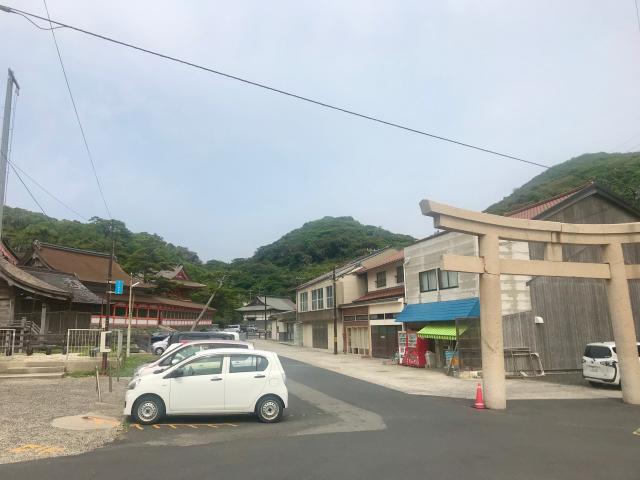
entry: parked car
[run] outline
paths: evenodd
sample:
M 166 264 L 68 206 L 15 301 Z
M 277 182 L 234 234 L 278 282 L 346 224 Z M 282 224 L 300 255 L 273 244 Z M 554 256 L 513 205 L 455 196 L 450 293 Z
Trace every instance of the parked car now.
M 154 332 L 151 334 L 151 338 L 150 340 L 151 344 L 161 341 L 168 337 L 172 332 L 168 331 L 156 331 L 158 332 Z
M 172 333 L 168 338 L 168 346 L 177 343 L 183 343 L 188 341 L 212 339 L 227 340 L 239 340 L 239 336 L 232 332 L 210 331 L 178 331 Z
M 250 352 L 238 348 L 206 350 L 198 353 L 170 367 L 161 374 L 135 377 L 129 384 L 125 400 L 124 415 L 131 416 L 133 421 L 143 424 L 152 424 L 158 422 L 166 415 L 192 415 L 253 413 L 264 423 L 273 423 L 281 420 L 285 409 L 288 405 L 288 393 L 286 385 L 286 375 L 277 355 L 273 352 L 258 350 Z
M 157 355 L 163 355 L 167 349 L 169 344 L 169 336 L 168 336 L 162 340 L 154 342 L 152 345 L 152 352 Z
M 240 325 L 238 324 L 230 324 L 232 325 L 228 325 L 224 330 L 226 332 L 233 332 L 240 333 L 241 331 Z
M 599 342 L 587 344 L 582 360 L 582 376 L 593 385 L 605 384 L 616 385 L 620 385 L 621 380 L 618 365 L 618 359 L 615 344 L 614 342 Z M 638 342 L 638 354 L 640 358 L 640 342 Z
M 203 340 L 199 341 L 192 341 L 181 344 L 177 343 L 170 346 L 176 348 L 170 348 L 158 359 L 152 362 L 141 365 L 134 370 L 134 377 L 146 375 L 166 370 L 169 367 L 178 363 L 183 360 L 204 350 L 226 348 L 254 349 L 253 343 L 230 340 Z

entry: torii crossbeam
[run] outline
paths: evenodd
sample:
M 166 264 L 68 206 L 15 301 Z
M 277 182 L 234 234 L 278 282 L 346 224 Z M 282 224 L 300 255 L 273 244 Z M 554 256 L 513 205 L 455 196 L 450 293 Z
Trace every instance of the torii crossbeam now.
M 424 199 L 420 204 L 423 215 L 434 217 L 434 226 L 440 229 L 459 232 L 477 236 L 479 244 L 479 257 L 443 255 L 440 267 L 445 270 L 479 274 L 481 341 L 483 378 L 486 406 L 495 409 L 506 409 L 506 399 L 500 274 L 605 279 L 607 284 L 607 298 L 621 374 L 623 401 L 630 404 L 640 405 L 640 364 L 638 357 L 637 342 L 628 285 L 629 279 L 640 279 L 640 264 L 625 265 L 622 244 L 640 243 L 640 223 L 604 224 L 573 224 L 512 218 L 461 209 Z M 499 239 L 530 242 L 542 242 L 545 246 L 544 260 L 525 260 L 503 259 L 499 257 Z M 565 244 L 597 245 L 602 247 L 604 263 L 563 262 L 561 246 Z

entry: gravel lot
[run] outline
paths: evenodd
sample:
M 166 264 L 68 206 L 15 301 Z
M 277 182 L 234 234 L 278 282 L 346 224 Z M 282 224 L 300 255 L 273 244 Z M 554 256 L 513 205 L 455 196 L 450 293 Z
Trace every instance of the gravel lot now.
M 95 377 L 80 378 L 0 380 L 0 463 L 8 463 L 46 457 L 77 454 L 97 448 L 113 440 L 122 431 L 122 426 L 105 430 L 73 431 L 54 427 L 50 424 L 54 418 L 88 413 L 121 418 L 124 394 L 128 380 L 121 378 L 119 383 L 113 380 L 113 393 L 108 393 L 108 378 L 101 378 L 102 402 L 98 402 L 97 393 L 95 389 Z

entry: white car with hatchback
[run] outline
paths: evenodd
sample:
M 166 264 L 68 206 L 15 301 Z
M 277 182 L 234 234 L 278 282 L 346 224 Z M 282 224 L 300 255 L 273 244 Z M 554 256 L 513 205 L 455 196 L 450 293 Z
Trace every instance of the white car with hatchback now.
M 124 414 L 141 424 L 152 424 L 158 422 L 166 415 L 209 415 L 253 413 L 264 423 L 273 423 L 281 420 L 285 409 L 288 405 L 288 391 L 286 385 L 286 376 L 277 354 L 268 351 L 239 349 L 215 349 L 203 351 L 180 362 L 160 374 L 135 377 L 129 384 L 125 400 Z
M 583 378 L 595 386 L 601 384 L 620 385 L 621 380 L 616 347 L 614 342 L 599 342 L 587 344 L 582 360 L 582 372 Z M 639 358 L 640 356 L 640 342 L 637 342 Z

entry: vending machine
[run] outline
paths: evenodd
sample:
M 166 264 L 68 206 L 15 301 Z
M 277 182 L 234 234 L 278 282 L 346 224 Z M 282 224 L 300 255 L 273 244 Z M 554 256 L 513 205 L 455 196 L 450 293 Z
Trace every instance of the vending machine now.
M 424 368 L 426 363 L 427 341 L 424 339 L 418 336 L 416 332 L 408 331 L 398 332 L 399 362 L 401 365 Z

